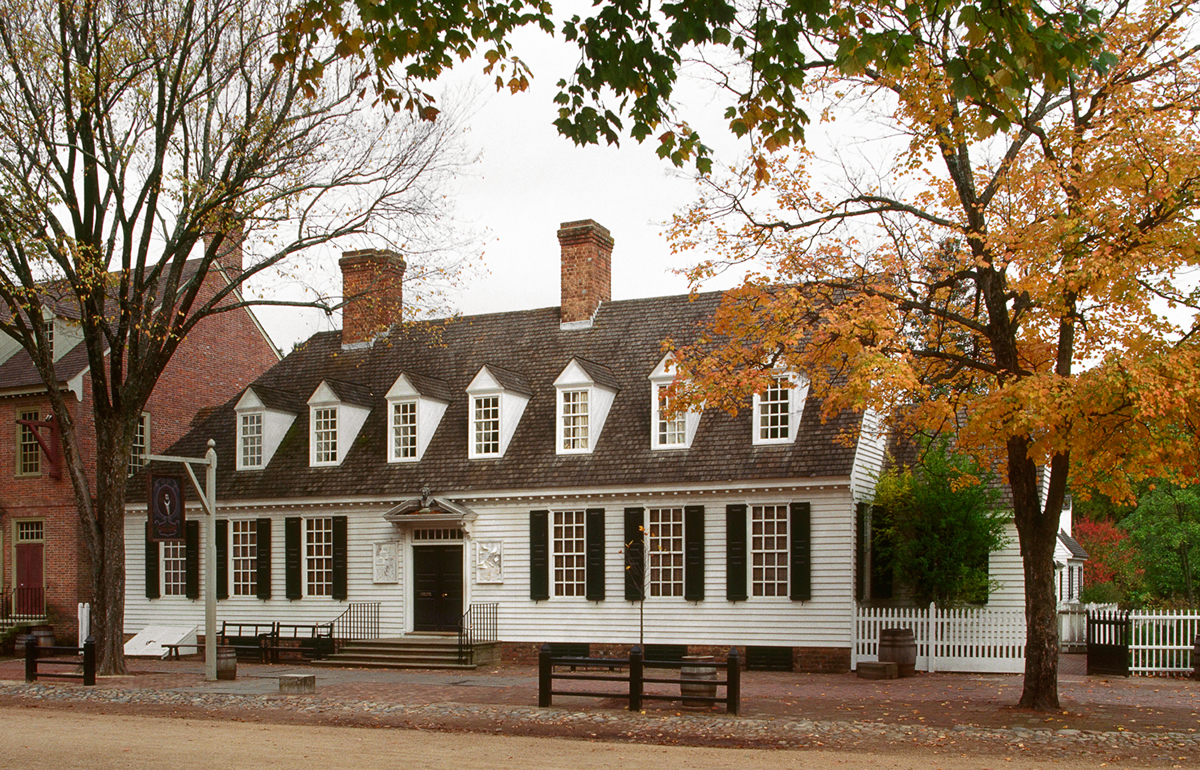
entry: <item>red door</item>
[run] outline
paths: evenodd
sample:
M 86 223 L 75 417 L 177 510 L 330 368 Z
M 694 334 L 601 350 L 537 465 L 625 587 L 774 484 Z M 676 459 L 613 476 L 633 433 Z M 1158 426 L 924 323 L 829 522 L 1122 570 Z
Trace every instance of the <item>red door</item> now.
M 16 584 L 15 611 L 17 615 L 31 617 L 44 617 L 44 567 L 43 554 L 44 544 L 40 542 L 16 543 Z

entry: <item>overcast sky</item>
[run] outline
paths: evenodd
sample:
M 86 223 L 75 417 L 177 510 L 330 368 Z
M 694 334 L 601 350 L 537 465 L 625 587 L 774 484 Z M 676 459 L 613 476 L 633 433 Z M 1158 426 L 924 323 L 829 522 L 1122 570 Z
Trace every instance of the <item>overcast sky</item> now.
M 690 176 L 655 156 L 653 144 L 639 145 L 630 138 L 619 147 L 577 147 L 553 128 L 555 82 L 574 68 L 573 48 L 531 32 L 519 38 L 517 50 L 535 71 L 531 88 L 522 94 L 496 93 L 477 65 L 463 65 L 453 73 L 451 90 L 474 90 L 467 143 L 481 154 L 481 161 L 456 182 L 457 214 L 462 223 L 480 236 L 482 273 L 450 299 L 457 312 L 472 314 L 554 306 L 560 302 L 558 228 L 562 222 L 591 218 L 608 228 L 614 238 L 612 299 L 626 299 L 684 293 L 689 289 L 683 277 L 672 272 L 695 260 L 671 254 L 664 233 L 667 220 L 694 198 L 696 187 Z M 261 308 L 258 312 L 274 341 L 286 352 L 314 332 L 339 327 L 339 319 L 290 309 Z M 698 85 L 689 88 L 688 120 L 701 127 L 706 141 L 732 156 L 739 150 L 719 119 L 723 105 L 713 101 Z M 311 280 L 337 292 L 335 255 L 327 256 L 328 268 Z

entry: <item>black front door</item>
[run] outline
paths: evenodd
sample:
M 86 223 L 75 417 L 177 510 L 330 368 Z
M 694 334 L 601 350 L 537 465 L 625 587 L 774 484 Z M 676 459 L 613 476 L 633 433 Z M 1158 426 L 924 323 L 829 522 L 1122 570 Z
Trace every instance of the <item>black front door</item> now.
M 463 611 L 463 553 L 461 545 L 439 545 L 435 546 L 414 546 L 414 631 L 457 631 Z

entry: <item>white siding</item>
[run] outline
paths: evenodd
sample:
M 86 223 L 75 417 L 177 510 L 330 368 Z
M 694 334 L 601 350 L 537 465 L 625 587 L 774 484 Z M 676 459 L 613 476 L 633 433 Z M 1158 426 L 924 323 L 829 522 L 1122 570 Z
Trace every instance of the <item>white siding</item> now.
M 1007 544 L 1003 549 L 993 552 L 989 559 L 989 576 L 1000 583 L 1000 588 L 989 596 L 988 607 L 992 609 L 1018 610 L 1023 611 L 1025 606 L 1023 565 L 1019 547 L 1017 531 L 1014 523 L 1010 519 L 1005 529 Z
M 872 502 L 874 498 L 876 482 L 883 465 L 887 439 L 883 429 L 883 421 L 875 411 L 869 409 L 864 412 L 862 420 L 862 430 L 857 441 L 851 477 L 851 487 L 854 501 Z

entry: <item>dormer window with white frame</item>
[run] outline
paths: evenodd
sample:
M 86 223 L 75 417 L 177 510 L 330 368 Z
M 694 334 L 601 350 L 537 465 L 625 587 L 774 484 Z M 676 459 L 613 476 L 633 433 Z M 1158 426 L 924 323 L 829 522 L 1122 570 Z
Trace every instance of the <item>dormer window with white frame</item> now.
M 698 428 L 701 416 L 700 411 L 690 410 L 670 415 L 670 403 L 667 391 L 674 378 L 673 367 L 670 356 L 665 356 L 649 376 L 651 383 L 651 448 L 656 450 L 663 449 L 683 449 L 690 448 Z
M 522 375 L 485 364 L 467 387 L 469 420 L 468 459 L 486 459 L 503 457 L 533 392 Z
M 617 392 L 617 381 L 612 372 L 602 365 L 579 358 L 573 358 L 554 383 L 557 391 L 556 422 L 557 429 L 556 454 L 585 454 L 593 451 L 599 439 Z
M 766 389 L 754 395 L 753 402 L 753 444 L 758 445 L 794 444 L 808 388 L 808 380 L 789 373 L 777 375 Z
M 449 404 L 448 387 L 442 381 L 413 374 L 401 373 L 386 395 L 388 406 L 388 461 L 393 463 L 416 462 L 421 459 Z
M 308 401 L 310 412 L 310 467 L 326 467 L 341 465 L 370 412 L 368 395 L 362 387 L 326 380 L 320 384 Z
M 303 398 L 260 386 L 250 386 L 244 393 L 235 407 L 237 436 L 236 467 L 238 471 L 260 470 L 267 466 L 296 418 L 297 411 L 303 407 Z

